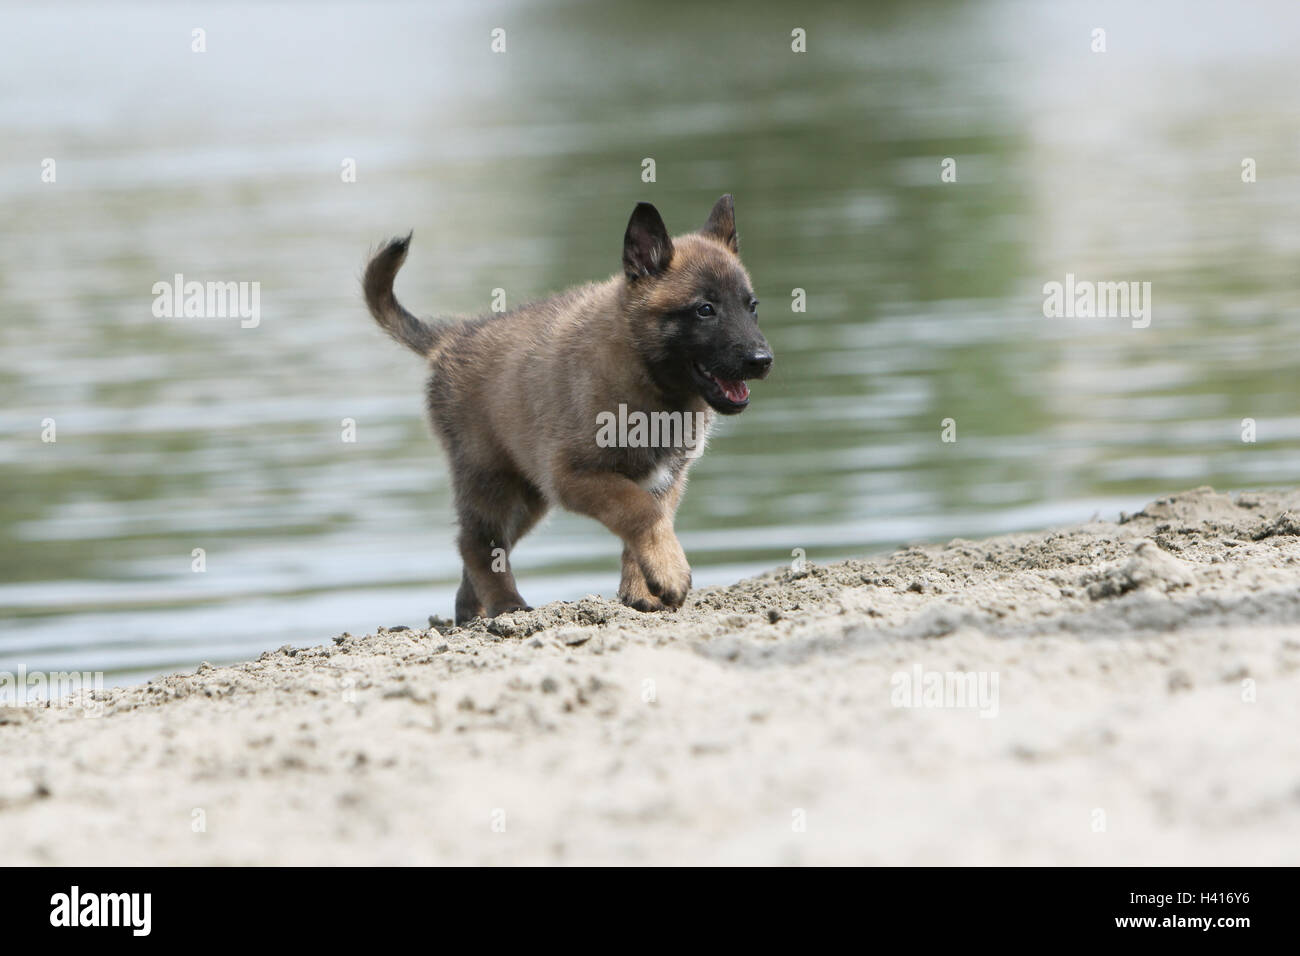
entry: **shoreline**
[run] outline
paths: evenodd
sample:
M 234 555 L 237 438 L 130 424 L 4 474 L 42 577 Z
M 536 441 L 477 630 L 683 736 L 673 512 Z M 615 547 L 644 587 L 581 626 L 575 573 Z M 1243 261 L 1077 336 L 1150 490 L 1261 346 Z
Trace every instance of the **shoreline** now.
M 97 693 L 93 714 L 61 706 L 0 707 L 0 745 L 8 771 L 0 785 L 0 825 L 12 864 L 1228 864 L 1295 864 L 1300 842 L 1278 838 L 1300 825 L 1300 489 L 1223 495 L 1200 489 L 1160 499 L 1121 521 L 902 548 L 887 555 L 771 572 L 727 586 L 697 590 L 678 614 L 644 615 L 595 596 L 457 628 L 389 629 L 264 654 L 257 660 Z

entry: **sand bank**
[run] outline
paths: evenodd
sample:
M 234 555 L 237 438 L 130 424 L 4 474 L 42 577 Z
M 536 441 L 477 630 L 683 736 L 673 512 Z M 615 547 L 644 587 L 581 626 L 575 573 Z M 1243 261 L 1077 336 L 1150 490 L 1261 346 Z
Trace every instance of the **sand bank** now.
M 92 707 L 31 706 L 0 708 L 0 833 L 7 863 L 101 864 L 992 863 L 1300 863 L 1300 491 L 1222 495 L 1203 489 L 1159 500 L 1132 517 L 1050 531 L 901 549 L 887 556 L 778 571 L 725 588 L 699 590 L 677 615 L 643 615 L 596 597 L 472 625 L 354 635 L 105 693 Z

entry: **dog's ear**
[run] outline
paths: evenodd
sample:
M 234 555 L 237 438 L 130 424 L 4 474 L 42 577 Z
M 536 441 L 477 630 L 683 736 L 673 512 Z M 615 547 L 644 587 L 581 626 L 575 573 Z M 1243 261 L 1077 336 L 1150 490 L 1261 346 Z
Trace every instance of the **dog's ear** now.
M 623 258 L 624 271 L 629 279 L 634 280 L 640 277 L 658 275 L 666 269 L 673 255 L 673 244 L 658 210 L 650 203 L 642 202 L 637 204 L 630 218 L 624 237 Z
M 734 197 L 730 194 L 724 194 L 715 204 L 701 232 L 705 235 L 711 236 L 719 240 L 734 253 L 738 253 L 738 237 L 735 224 Z

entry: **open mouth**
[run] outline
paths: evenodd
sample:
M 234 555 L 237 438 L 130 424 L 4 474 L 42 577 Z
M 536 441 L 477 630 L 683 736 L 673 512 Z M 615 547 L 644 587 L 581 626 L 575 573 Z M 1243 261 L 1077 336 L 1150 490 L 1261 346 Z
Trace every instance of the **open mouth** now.
M 729 379 L 708 370 L 696 362 L 692 368 L 703 398 L 714 408 L 725 413 L 733 413 L 744 409 L 749 404 L 750 390 L 743 379 Z

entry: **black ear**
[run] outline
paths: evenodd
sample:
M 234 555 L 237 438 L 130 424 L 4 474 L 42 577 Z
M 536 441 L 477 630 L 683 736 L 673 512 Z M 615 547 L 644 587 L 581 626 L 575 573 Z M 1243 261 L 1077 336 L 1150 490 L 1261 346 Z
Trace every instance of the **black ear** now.
M 658 210 L 650 203 L 641 202 L 637 204 L 631 216 L 625 233 L 623 253 L 624 270 L 629 279 L 635 279 L 642 276 L 659 274 L 667 268 L 673 253 L 673 244 Z
M 732 252 L 738 253 L 738 237 L 735 224 L 734 197 L 730 194 L 724 194 L 715 204 L 701 232 L 717 239 L 730 248 Z

